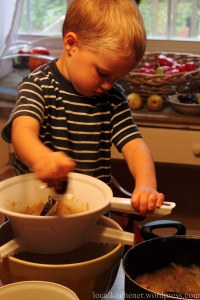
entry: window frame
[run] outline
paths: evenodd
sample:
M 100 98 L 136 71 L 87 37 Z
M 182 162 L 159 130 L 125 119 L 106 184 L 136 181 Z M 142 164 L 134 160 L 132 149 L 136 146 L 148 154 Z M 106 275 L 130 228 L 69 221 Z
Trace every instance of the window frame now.
M 200 55 L 200 42 L 198 41 L 190 41 L 168 40 L 162 40 L 148 39 L 147 41 L 147 45 L 146 52 L 173 52 L 192 53 Z M 63 42 L 62 37 L 52 37 L 33 35 L 18 35 L 18 39 L 27 42 L 31 43 L 38 40 L 38 42 L 41 38 L 41 42 L 42 46 L 47 47 L 50 51 L 52 55 L 56 57 L 60 55 L 63 48 Z M 53 42 L 52 44 L 52 40 L 53 38 Z
M 185 40 L 175 39 L 160 39 L 148 38 L 146 51 L 149 52 L 174 52 L 191 53 L 191 49 L 192 49 L 192 53 L 200 55 L 200 47 L 199 40 L 189 39 Z M 50 50 L 52 55 L 57 57 L 58 56 L 59 56 L 62 50 L 63 46 L 62 36 L 53 36 L 25 34 L 18 34 L 18 39 L 26 42 L 33 43 L 34 45 L 34 41 L 41 41 L 42 46 L 46 47 Z M 70 4 L 71 0 L 66 0 L 68 6 Z M 172 0 L 169 0 L 169 5 L 171 5 Z M 53 44 L 52 42 L 53 39 Z
M 157 51 L 162 52 L 172 52 L 191 53 L 200 55 L 200 42 L 198 41 L 189 41 L 169 40 L 153 40 L 153 39 L 147 41 L 147 52 L 153 52 Z M 192 52 L 191 50 L 192 48 Z

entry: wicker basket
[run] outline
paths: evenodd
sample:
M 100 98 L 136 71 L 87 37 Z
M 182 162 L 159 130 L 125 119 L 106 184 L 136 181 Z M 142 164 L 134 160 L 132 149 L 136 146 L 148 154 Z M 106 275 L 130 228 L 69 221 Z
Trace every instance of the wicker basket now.
M 154 53 L 146 53 L 140 63 L 138 68 L 142 66 L 146 62 L 151 63 L 152 67 L 156 69 L 157 63 L 157 57 L 161 54 L 163 54 L 174 59 L 181 64 L 188 62 L 193 62 L 199 67 L 194 71 L 188 72 L 184 72 L 173 74 L 152 74 L 140 73 L 136 71 L 132 71 L 127 75 L 120 79 L 120 84 L 124 87 L 126 94 L 133 93 L 131 92 L 139 93 L 142 97 L 147 97 L 152 94 L 164 95 L 170 95 L 179 92 L 179 93 L 186 92 L 197 92 L 200 87 L 200 56 L 196 55 L 181 53 L 167 53 L 163 52 L 161 53 L 158 52 Z

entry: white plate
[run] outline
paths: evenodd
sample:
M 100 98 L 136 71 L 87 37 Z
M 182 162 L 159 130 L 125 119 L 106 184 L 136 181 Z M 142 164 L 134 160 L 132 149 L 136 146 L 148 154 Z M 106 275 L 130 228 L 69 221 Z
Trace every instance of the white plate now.
M 200 95 L 199 93 L 195 93 L 195 94 L 197 97 L 199 104 L 197 104 L 181 103 L 178 98 L 178 96 L 181 94 L 175 94 L 171 96 L 168 97 L 168 99 L 174 109 L 179 112 L 183 114 L 197 115 L 200 114 Z

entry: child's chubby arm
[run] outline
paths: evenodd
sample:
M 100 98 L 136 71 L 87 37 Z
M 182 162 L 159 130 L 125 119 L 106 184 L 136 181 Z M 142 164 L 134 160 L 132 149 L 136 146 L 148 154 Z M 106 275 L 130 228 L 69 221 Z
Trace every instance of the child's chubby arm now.
M 164 194 L 157 192 L 157 184 L 154 163 L 152 157 L 148 148 L 144 141 L 140 138 L 136 138 L 128 143 L 122 147 L 122 152 L 127 163 L 130 171 L 135 180 L 135 187 L 132 196 L 131 202 L 134 209 L 138 212 L 144 215 L 148 213 L 152 213 L 155 209 L 161 206 L 164 200 Z
M 15 151 L 18 157 L 36 174 L 37 178 L 48 184 L 48 185 L 52 187 L 56 187 L 60 182 L 66 180 L 67 174 L 74 169 L 75 163 L 72 159 L 63 152 L 54 152 L 42 143 L 39 137 L 40 126 L 39 122 L 35 119 L 31 117 L 27 116 L 19 116 L 14 119 L 12 123 L 12 143 Z

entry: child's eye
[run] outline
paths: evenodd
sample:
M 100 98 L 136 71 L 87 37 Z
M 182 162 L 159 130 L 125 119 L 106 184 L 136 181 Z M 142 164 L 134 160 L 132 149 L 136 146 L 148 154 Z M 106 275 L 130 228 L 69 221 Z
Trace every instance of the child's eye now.
M 109 75 L 105 73 L 98 69 L 97 68 L 97 72 L 99 76 L 104 77 L 108 77 Z

